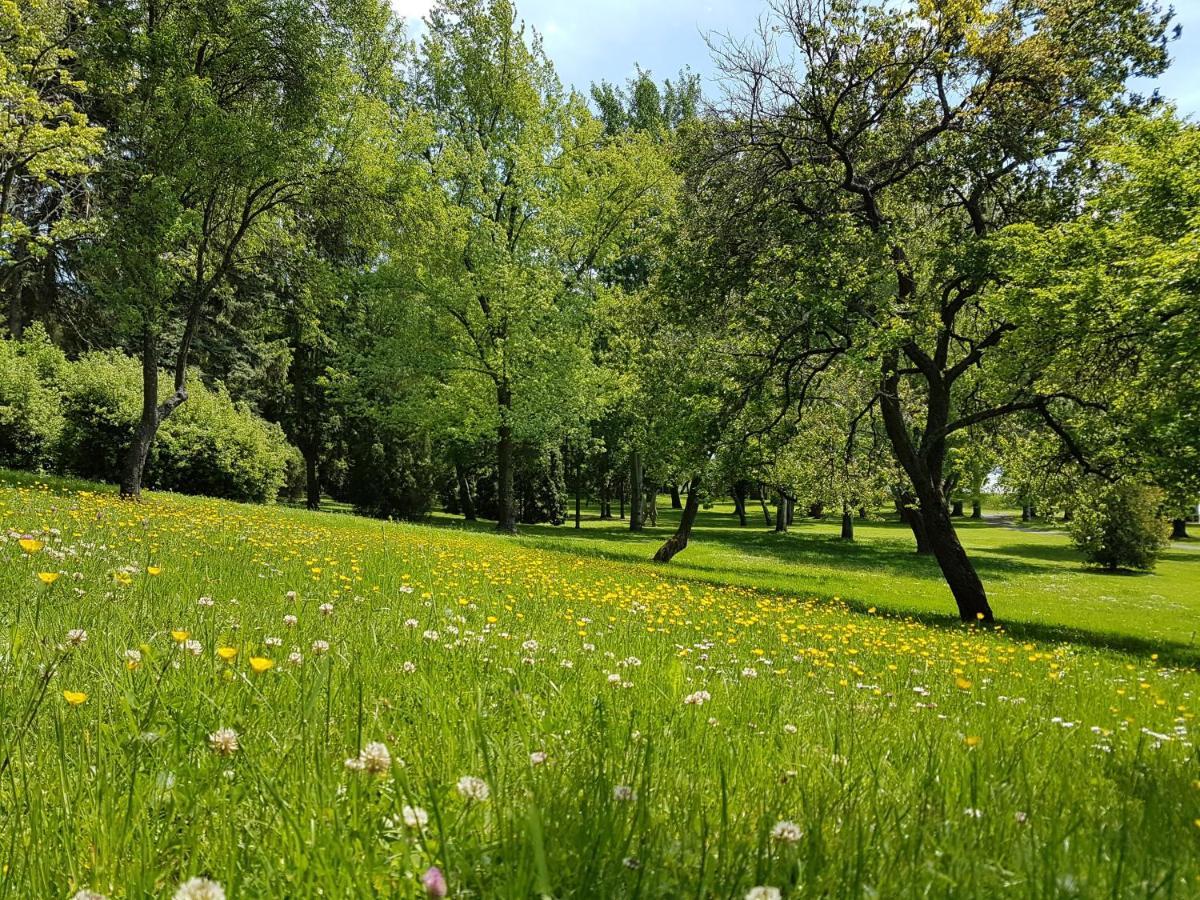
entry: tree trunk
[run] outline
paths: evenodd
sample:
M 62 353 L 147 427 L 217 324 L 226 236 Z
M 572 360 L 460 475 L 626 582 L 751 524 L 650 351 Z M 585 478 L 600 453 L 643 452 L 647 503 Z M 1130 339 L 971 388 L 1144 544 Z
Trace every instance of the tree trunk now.
M 664 563 L 668 562 L 688 545 L 689 538 L 697 516 L 700 504 L 699 479 L 693 478 L 676 532 L 662 545 L 653 557 L 654 561 Z
M 960 498 L 953 501 L 951 513 L 951 517 L 963 517 L 964 513 L 964 502 Z
M 625 509 L 625 486 L 623 478 L 618 488 L 619 510 L 619 516 L 621 520 L 625 520 L 626 516 Z
M 657 527 L 657 489 L 654 485 L 646 488 L 646 497 L 643 508 L 644 512 L 644 522 L 648 522 L 652 527 Z
M 574 529 L 581 529 L 581 487 L 580 483 L 581 479 L 578 465 L 576 468 L 575 500 Z
M 758 497 L 764 517 L 765 523 L 768 527 L 772 525 L 772 518 L 767 501 L 767 495 L 764 487 L 760 485 L 758 493 Z
M 681 498 L 679 485 L 673 483 L 670 485 L 671 505 L 671 509 L 683 509 L 683 503 Z
M 500 410 L 500 422 L 497 445 L 498 477 L 498 516 L 496 531 L 507 534 L 515 534 L 516 528 L 513 489 L 513 442 L 510 418 L 511 408 L 511 393 L 507 385 L 503 383 L 497 388 L 497 397 Z
M 786 533 L 788 526 L 787 516 L 788 508 L 788 499 L 781 493 L 777 499 L 775 526 L 775 533 Z
M 954 597 L 962 621 L 992 623 L 994 619 L 983 585 L 978 575 L 958 538 L 944 501 L 935 502 L 933 498 L 928 498 L 920 513 L 932 552 Z
M 972 502 L 972 508 L 971 519 L 982 519 L 982 507 L 980 499 L 976 498 Z
M 785 496 L 786 510 L 786 523 L 789 527 L 794 524 L 795 508 L 796 499 L 790 496 Z
M 631 451 L 630 458 L 630 500 L 629 529 L 636 532 L 643 530 L 643 515 L 642 506 L 644 499 L 644 495 L 642 479 L 643 475 L 640 452 L 636 449 Z
M 474 500 L 465 470 L 461 463 L 455 462 L 455 469 L 460 510 L 464 517 L 465 521 L 473 522 L 477 520 L 477 515 Z
M 841 526 L 841 539 L 847 541 L 854 541 L 854 529 L 853 518 L 849 504 L 844 504 L 843 508 Z
M 187 397 L 186 390 L 178 385 L 175 395 L 164 403 L 158 403 L 158 346 L 157 335 L 146 324 L 143 328 L 142 355 L 142 410 L 140 419 L 123 462 L 120 485 L 120 495 L 122 499 L 139 500 L 145 466 L 149 451 L 161 422 Z
M 1029 521 L 1032 517 L 1031 508 L 1028 504 L 1022 506 L 1022 511 L 1021 520 L 1025 522 Z
M 808 510 L 810 518 L 819 519 L 824 517 L 824 504 L 818 501 L 810 504 Z
M 858 517 L 862 520 L 866 520 L 868 517 L 868 512 L 866 506 L 859 506 Z
M 319 510 L 321 499 L 321 489 L 318 466 L 318 452 L 310 446 L 306 446 L 302 451 L 305 462 L 306 476 L 306 507 L 311 510 Z
M 1177 540 L 1188 539 L 1187 524 L 1185 518 L 1174 518 L 1172 524 L 1171 538 Z
M 1067 523 L 1071 522 L 1073 519 L 1073 509 L 1070 507 L 1065 507 L 1063 511 L 1062 518 L 1062 522 Z
M 735 507 L 735 512 L 739 519 L 739 525 L 744 528 L 747 522 L 746 503 L 747 496 L 746 483 L 740 480 L 733 483 L 732 490 Z

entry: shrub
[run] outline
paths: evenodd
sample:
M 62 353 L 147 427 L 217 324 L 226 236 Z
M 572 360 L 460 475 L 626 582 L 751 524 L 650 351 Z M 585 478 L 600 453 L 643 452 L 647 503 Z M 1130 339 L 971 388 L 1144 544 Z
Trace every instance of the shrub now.
M 0 466 L 40 470 L 53 465 L 55 452 L 63 426 L 63 417 L 59 395 L 59 382 L 67 362 L 62 352 L 52 344 L 44 328 L 38 323 L 28 329 L 21 340 L 0 340 Z
M 1069 526 L 1072 539 L 1089 563 L 1113 570 L 1124 568 L 1148 570 L 1154 567 L 1158 554 L 1167 541 L 1168 526 L 1160 514 L 1162 495 L 1159 490 L 1132 482 L 1123 482 L 1090 491 L 1081 501 Z
M 284 483 L 289 458 L 293 452 L 279 426 L 258 418 L 245 405 L 235 404 L 223 387 L 208 389 L 195 377 L 189 380 L 189 398 L 160 427 L 147 464 L 145 479 L 147 486 L 238 500 L 263 502 L 274 499 Z M 63 397 L 64 426 L 60 442 L 60 464 L 63 469 L 88 478 L 115 480 L 141 413 L 141 375 L 139 362 L 117 351 L 89 353 L 70 366 L 69 377 L 64 380 Z M 160 392 L 168 390 L 165 378 Z

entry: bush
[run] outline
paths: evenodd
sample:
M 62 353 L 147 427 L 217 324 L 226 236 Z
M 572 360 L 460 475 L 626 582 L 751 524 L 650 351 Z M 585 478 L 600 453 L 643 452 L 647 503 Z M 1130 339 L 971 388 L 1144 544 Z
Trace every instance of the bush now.
M 278 426 L 256 417 L 246 406 L 234 403 L 223 387 L 210 390 L 194 377 L 189 380 L 189 399 L 160 426 L 147 463 L 145 483 L 151 487 L 261 503 L 275 498 L 284 483 L 289 460 L 294 452 Z M 116 480 L 141 412 L 141 375 L 139 362 L 116 351 L 89 353 L 71 365 L 63 387 L 63 412 L 65 419 L 60 441 L 60 468 L 91 479 Z M 165 379 L 159 393 L 168 391 Z
M 1167 542 L 1168 526 L 1160 514 L 1162 495 L 1160 491 L 1132 482 L 1122 482 L 1092 491 L 1082 499 L 1069 526 L 1071 537 L 1088 562 L 1112 570 L 1127 568 L 1146 570 L 1152 569 L 1159 553 Z
M 52 344 L 44 328 L 38 323 L 28 329 L 22 340 L 0 340 L 0 466 L 39 470 L 52 466 L 63 425 L 63 417 L 59 393 L 59 383 L 67 363 L 64 354 Z

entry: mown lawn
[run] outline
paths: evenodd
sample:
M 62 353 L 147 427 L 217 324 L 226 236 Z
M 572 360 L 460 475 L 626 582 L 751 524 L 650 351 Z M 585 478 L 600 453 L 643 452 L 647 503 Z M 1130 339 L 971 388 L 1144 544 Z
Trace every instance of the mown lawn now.
M 744 897 L 756 887 L 779 889 L 783 897 L 1200 897 L 1200 766 L 1194 741 L 1200 674 L 1168 658 L 926 623 L 794 593 L 718 583 L 720 559 L 760 551 L 767 578 L 784 579 L 828 539 L 803 527 L 787 539 L 736 535 L 723 545 L 706 532 L 671 569 L 598 557 L 600 546 L 638 556 L 628 538 L 528 532 L 520 539 L 155 494 L 139 505 L 120 503 L 106 488 L 0 486 L 0 816 L 0 896 L 66 899 L 85 887 L 111 897 L 170 897 L 187 878 L 210 877 L 231 897 L 420 897 L 428 868 L 443 870 L 451 897 Z M 930 582 L 920 563 L 904 559 L 898 531 L 876 526 L 896 543 L 892 576 L 861 576 L 896 608 L 938 603 L 904 595 Z M 831 548 L 822 562 L 830 578 L 872 550 Z M 1014 607 L 1039 575 L 1014 569 Z M 1042 546 L 1027 534 L 978 530 L 981 540 L 1011 540 Z M 1047 558 L 1065 585 L 1076 575 L 1070 560 Z M 749 558 L 727 577 L 748 579 Z
M 1061 529 L 1041 522 L 1022 527 L 1013 515 L 1004 515 L 1004 526 L 993 520 L 957 519 L 960 536 L 976 563 L 998 618 L 1024 635 L 1098 643 L 1147 652 L 1168 652 L 1192 662 L 1200 662 L 1200 540 L 1177 542 L 1165 551 L 1155 572 L 1108 574 L 1086 566 Z M 798 517 L 786 536 L 772 533 L 757 506 L 751 506 L 747 527 L 739 527 L 731 503 L 718 503 L 700 512 L 691 545 L 666 567 L 675 575 L 809 597 L 840 597 L 858 608 L 870 607 L 937 620 L 953 616 L 955 605 L 933 558 L 917 556 L 910 530 L 893 517 L 880 514 L 855 523 L 855 543 L 841 541 L 839 517 L 818 520 Z M 645 561 L 675 528 L 679 513 L 669 509 L 669 499 L 659 498 L 659 526 L 635 536 L 621 520 L 601 522 L 595 510 L 587 509 L 579 532 L 572 527 L 522 526 L 521 539 L 540 547 L 620 560 Z M 463 528 L 462 518 L 438 514 L 434 523 Z M 487 522 L 472 529 L 488 530 Z

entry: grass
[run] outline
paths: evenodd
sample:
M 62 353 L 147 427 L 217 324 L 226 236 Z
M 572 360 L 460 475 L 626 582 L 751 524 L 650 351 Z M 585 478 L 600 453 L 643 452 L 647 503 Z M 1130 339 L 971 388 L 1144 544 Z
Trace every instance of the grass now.
M 453 897 L 743 897 L 756 886 L 777 887 L 785 897 L 1200 896 L 1200 784 L 1193 736 L 1200 673 L 1161 658 L 959 627 L 934 627 L 905 615 L 857 612 L 844 603 L 721 582 L 719 554 L 742 554 L 741 538 L 722 545 L 705 534 L 672 569 L 599 556 L 640 554 L 618 535 L 549 536 L 531 528 L 522 539 L 157 494 L 134 506 L 92 486 L 25 484 L 0 487 L 0 815 L 0 897 L 64 898 L 85 887 L 112 897 L 167 897 L 192 876 L 215 879 L 230 897 L 419 897 L 428 867 L 443 869 Z M 784 579 L 789 564 L 776 541 L 759 554 Z M 487 799 L 457 789 L 464 775 L 484 781 Z M 902 605 L 906 588 L 863 579 Z M 238 748 L 212 738 L 224 727 L 236 731 Z M 363 753 L 378 774 L 345 764 Z M 801 529 L 784 546 L 819 542 Z M 829 571 L 845 568 L 847 557 L 830 551 Z M 746 559 L 728 577 L 747 579 Z
M 1177 542 L 1165 551 L 1154 572 L 1109 574 L 1086 566 L 1059 527 L 1043 522 L 1022 527 L 1012 511 L 1000 510 L 988 515 L 1005 515 L 1003 526 L 994 520 L 957 520 L 960 537 L 976 564 L 998 617 L 1023 636 L 1091 643 L 1134 651 L 1164 653 L 1191 664 L 1200 663 L 1200 541 Z M 916 555 L 911 531 L 892 516 L 877 515 L 867 522 L 856 521 L 854 543 L 840 540 L 840 518 L 797 518 L 787 535 L 773 534 L 755 507 L 746 527 L 739 527 L 731 503 L 718 503 L 699 514 L 691 544 L 668 566 L 672 575 L 805 597 L 839 597 L 861 610 L 870 606 L 935 622 L 954 618 L 954 602 L 933 558 Z M 659 525 L 640 535 L 629 532 L 626 521 L 601 521 L 594 510 L 588 509 L 581 527 L 522 526 L 521 539 L 536 547 L 630 562 L 647 560 L 677 524 L 679 512 L 670 510 L 660 501 Z M 465 527 L 459 517 L 434 515 L 432 522 L 449 527 Z M 480 523 L 471 530 L 488 531 L 490 523 Z

